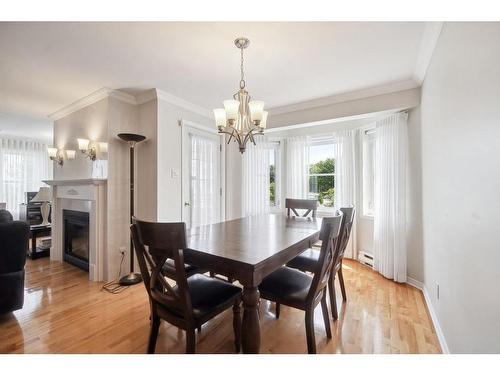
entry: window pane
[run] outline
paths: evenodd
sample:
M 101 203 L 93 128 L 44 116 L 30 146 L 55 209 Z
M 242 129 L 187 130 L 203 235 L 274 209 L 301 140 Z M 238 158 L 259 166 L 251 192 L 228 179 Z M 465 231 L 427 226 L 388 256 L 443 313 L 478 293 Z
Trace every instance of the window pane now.
M 321 206 L 326 207 L 333 207 L 334 197 L 334 176 L 313 176 L 315 175 L 309 177 L 309 199 L 318 199 Z
M 334 153 L 334 145 L 333 140 L 325 140 L 324 138 L 315 144 L 313 139 L 313 143 L 309 147 L 309 190 L 308 199 L 318 199 L 321 208 L 332 208 L 334 204 L 334 191 L 335 179 L 334 174 L 335 170 Z

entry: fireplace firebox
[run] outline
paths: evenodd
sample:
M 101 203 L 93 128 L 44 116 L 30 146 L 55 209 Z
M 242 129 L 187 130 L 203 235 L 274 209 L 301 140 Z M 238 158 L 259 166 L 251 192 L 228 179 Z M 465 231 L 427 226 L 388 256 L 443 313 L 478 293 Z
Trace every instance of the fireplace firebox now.
M 89 213 L 87 212 L 69 210 L 63 209 L 63 234 L 64 238 L 63 242 L 64 246 L 63 260 L 88 272 L 89 270 Z

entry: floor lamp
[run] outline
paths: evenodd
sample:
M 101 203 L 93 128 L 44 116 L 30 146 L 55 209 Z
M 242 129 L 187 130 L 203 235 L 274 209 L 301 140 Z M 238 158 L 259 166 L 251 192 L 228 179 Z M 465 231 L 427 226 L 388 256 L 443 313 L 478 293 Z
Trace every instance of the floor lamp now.
M 136 143 L 140 142 L 146 139 L 146 137 L 142 135 L 126 133 L 119 133 L 118 137 L 129 144 L 130 150 L 130 223 L 132 223 L 132 218 L 134 215 L 134 151 Z M 142 278 L 140 274 L 134 272 L 134 249 L 132 239 L 130 236 L 130 273 L 122 277 L 119 281 L 120 285 L 133 285 L 141 282 Z

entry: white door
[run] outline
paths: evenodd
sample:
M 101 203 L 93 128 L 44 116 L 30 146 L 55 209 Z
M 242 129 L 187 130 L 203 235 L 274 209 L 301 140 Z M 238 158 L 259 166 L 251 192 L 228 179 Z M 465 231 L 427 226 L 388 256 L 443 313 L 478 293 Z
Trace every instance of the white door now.
M 199 126 L 190 125 L 183 122 L 183 128 L 182 147 L 183 151 L 182 162 L 182 172 L 183 220 L 188 227 L 192 227 L 219 222 L 222 220 L 222 208 L 221 163 L 222 153 L 221 138 L 217 133 L 206 130 Z

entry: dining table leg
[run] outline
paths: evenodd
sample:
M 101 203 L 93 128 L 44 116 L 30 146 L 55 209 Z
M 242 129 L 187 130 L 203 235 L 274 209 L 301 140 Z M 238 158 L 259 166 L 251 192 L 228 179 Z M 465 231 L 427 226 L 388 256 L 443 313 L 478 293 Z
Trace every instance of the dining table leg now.
M 250 287 L 244 286 L 243 293 L 243 308 L 244 308 L 242 324 L 242 347 L 243 353 L 254 354 L 260 352 L 260 333 L 259 310 L 260 293 L 257 287 Z

